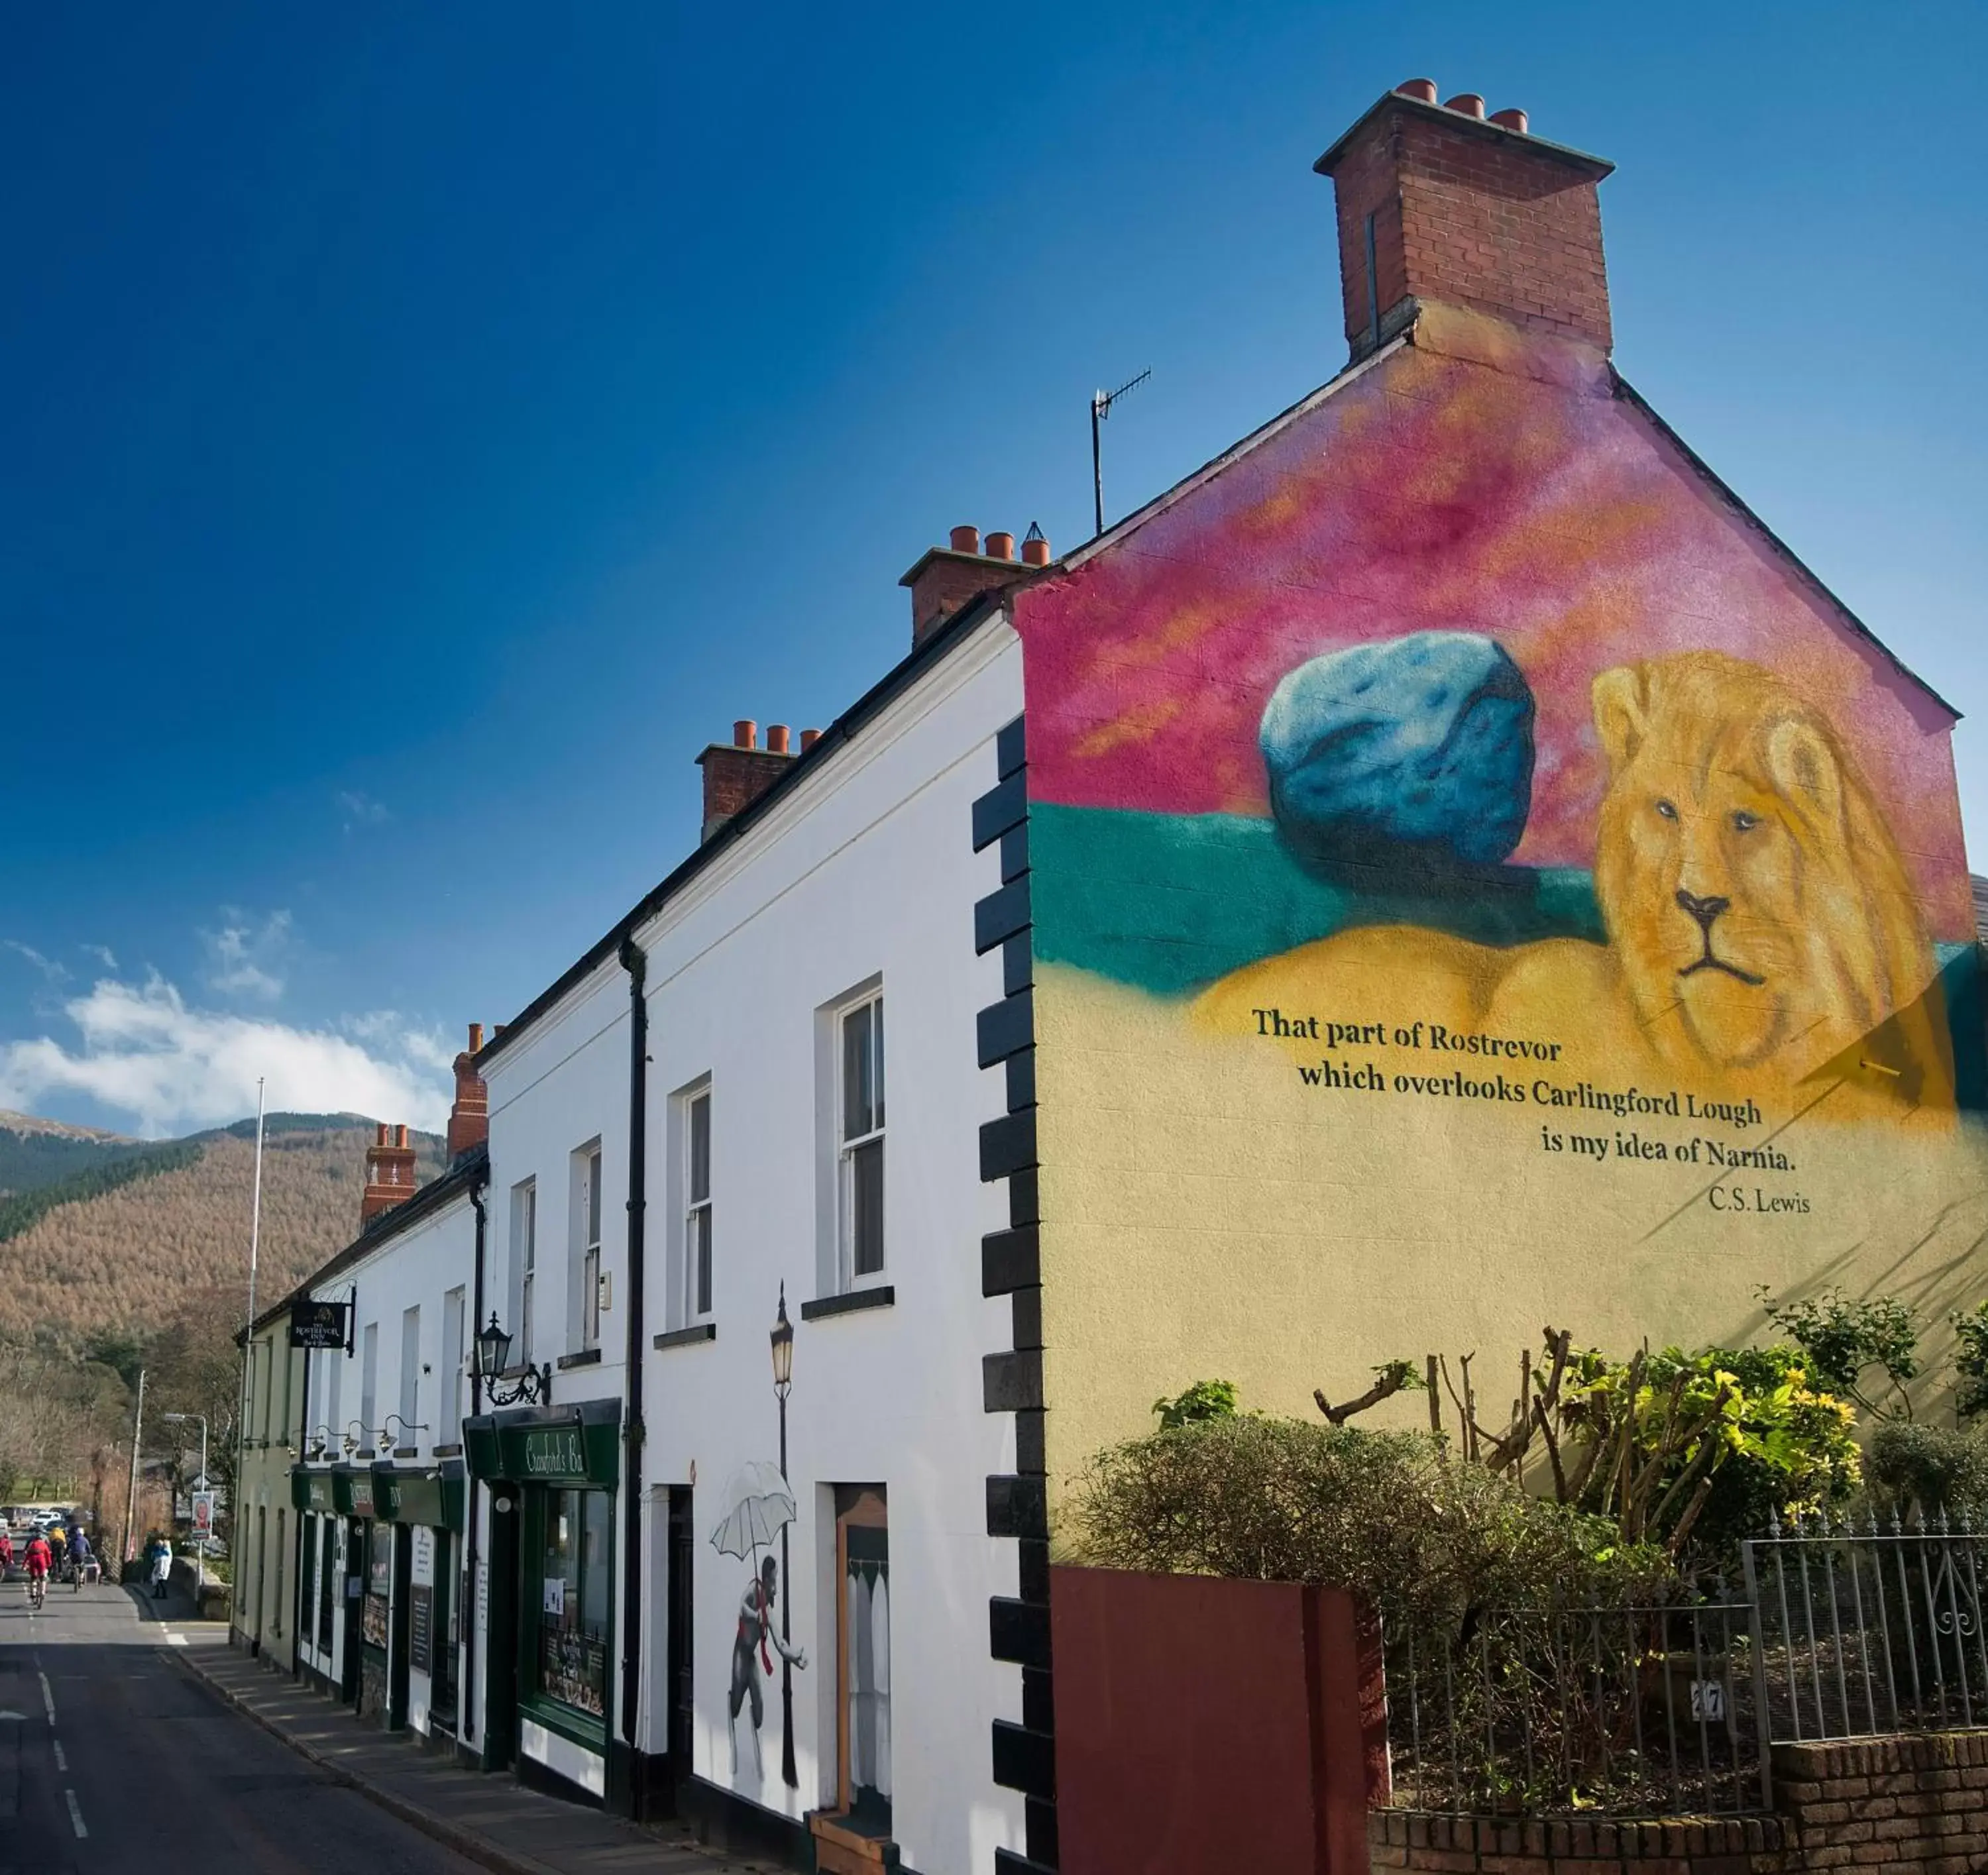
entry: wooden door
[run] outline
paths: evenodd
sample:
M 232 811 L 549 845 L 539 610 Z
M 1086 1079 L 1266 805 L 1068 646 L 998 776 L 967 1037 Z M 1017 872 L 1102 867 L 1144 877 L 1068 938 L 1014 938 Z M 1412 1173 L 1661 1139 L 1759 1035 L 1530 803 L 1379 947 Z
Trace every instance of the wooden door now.
M 867 1837 L 887 1838 L 891 1835 L 891 1777 L 888 1526 L 886 1488 L 881 1485 L 837 1487 L 837 1730 L 838 1808 L 844 1826 Z

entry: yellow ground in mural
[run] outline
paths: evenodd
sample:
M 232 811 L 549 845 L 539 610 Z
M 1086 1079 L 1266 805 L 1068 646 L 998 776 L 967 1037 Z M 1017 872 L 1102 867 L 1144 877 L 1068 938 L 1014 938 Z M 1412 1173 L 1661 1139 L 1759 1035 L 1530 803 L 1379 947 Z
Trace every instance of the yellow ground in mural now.
M 1361 1392 L 1379 1361 L 1472 1352 L 1502 1372 L 1550 1322 L 1600 1347 L 1746 1343 L 1763 1327 L 1755 1290 L 1796 1296 L 1827 1285 L 1905 1297 L 1929 1322 L 1980 1299 L 1980 1246 L 1988 1228 L 1988 1130 L 1971 1117 L 1916 1127 L 1875 1102 L 1859 1120 L 1824 1120 L 1814 1086 L 1733 1093 L 1717 1078 L 1600 1070 L 1577 1022 L 1542 1014 L 1492 1030 L 1442 989 L 1418 998 L 1415 957 L 1451 942 L 1430 934 L 1394 932 L 1385 977 L 1330 1002 L 1233 1005 L 1212 1030 L 1206 1011 L 1064 967 L 1043 965 L 1035 990 L 1043 1161 L 1044 1306 L 1052 1479 L 1065 1481 L 1100 1445 L 1150 1429 L 1151 1400 L 1202 1377 L 1236 1380 L 1246 1407 L 1310 1414 L 1314 1387 L 1338 1399 Z M 1418 1406 L 1396 1401 L 1395 1423 L 1415 1424 Z

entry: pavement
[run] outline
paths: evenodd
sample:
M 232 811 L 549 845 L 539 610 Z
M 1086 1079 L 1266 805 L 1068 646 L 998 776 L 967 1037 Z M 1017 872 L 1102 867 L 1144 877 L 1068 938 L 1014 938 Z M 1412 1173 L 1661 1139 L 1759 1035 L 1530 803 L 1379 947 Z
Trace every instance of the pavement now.
M 593 1875 L 637 1869 L 663 1875 L 763 1875 L 759 1865 L 714 1858 L 674 1826 L 649 1829 L 522 1789 L 509 1776 L 481 1775 L 374 1726 L 228 1645 L 225 1627 L 194 1620 L 186 1596 L 156 1602 L 136 1588 L 51 1589 L 43 1612 L 28 1609 L 24 1584 L 0 1584 L 0 1875 L 144 1867 L 150 1875 L 238 1870 L 313 1875 L 462 1875 L 483 1868 L 505 1875 Z

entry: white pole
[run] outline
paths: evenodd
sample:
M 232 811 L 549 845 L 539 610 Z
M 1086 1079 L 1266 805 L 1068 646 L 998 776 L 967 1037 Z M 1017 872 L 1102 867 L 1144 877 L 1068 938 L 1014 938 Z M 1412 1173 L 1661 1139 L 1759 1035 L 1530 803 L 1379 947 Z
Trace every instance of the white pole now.
M 234 1497 L 239 1495 L 248 1432 L 251 1367 L 259 1248 L 259 1220 L 265 1128 L 265 1079 L 259 1076 L 255 1150 L 252 1202 L 252 1221 L 246 1323 L 243 1339 L 243 1356 L 237 1432 L 237 1454 L 234 1489 L 231 1495 L 231 1517 L 235 1515 Z M 206 1422 L 203 1420 L 203 1483 L 211 1487 L 207 1478 L 205 1448 Z M 198 1544 L 204 1558 L 205 1539 Z

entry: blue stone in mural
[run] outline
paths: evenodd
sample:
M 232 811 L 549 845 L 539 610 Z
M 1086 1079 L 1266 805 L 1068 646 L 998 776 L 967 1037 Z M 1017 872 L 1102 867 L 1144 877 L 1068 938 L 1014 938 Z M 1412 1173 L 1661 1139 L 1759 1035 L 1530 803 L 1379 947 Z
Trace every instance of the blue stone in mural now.
M 1281 680 L 1264 711 L 1259 732 L 1274 816 L 1286 838 L 1300 852 L 1327 862 L 1371 863 L 1412 856 L 1422 864 L 1496 865 L 1518 845 L 1529 813 L 1533 755 L 1534 699 L 1516 664 L 1491 638 L 1466 632 L 1427 630 L 1316 657 Z

